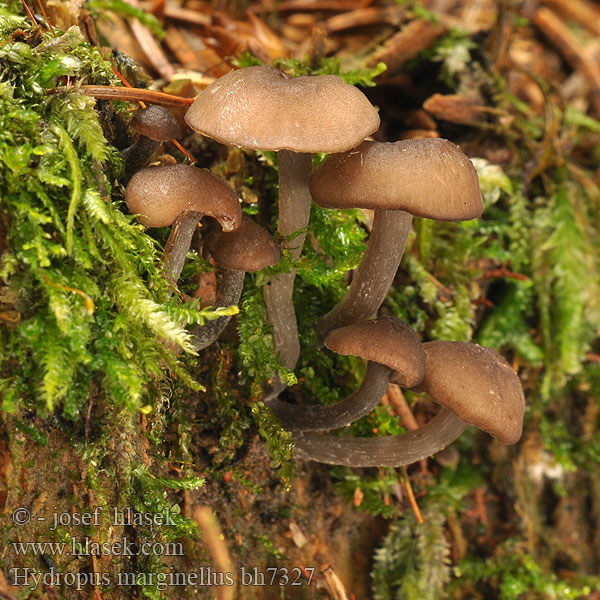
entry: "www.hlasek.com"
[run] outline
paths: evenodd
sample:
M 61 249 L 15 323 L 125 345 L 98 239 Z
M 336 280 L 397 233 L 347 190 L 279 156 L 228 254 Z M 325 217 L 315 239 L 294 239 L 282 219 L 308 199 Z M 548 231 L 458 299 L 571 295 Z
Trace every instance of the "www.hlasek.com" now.
M 148 573 L 120 572 L 113 577 L 107 573 L 95 572 L 61 573 L 54 570 L 44 573 L 27 568 L 13 568 L 9 570 L 9 583 L 14 586 L 28 587 L 32 591 L 42 585 L 59 587 L 72 587 L 79 591 L 88 585 L 99 586 L 155 586 L 157 590 L 163 591 L 170 587 L 232 586 L 237 584 L 243 586 L 292 586 L 311 585 L 315 568 L 311 567 L 300 568 L 296 567 L 290 569 L 282 567 L 267 568 L 263 571 L 256 567 L 242 567 L 237 571 L 217 571 L 208 566 L 189 572 L 179 572 L 170 567 L 170 572 Z
M 130 540 L 123 536 L 119 542 L 105 542 L 101 543 L 92 541 L 87 536 L 81 543 L 76 537 L 72 537 L 70 542 L 12 542 L 11 545 L 16 556 L 31 555 L 40 556 L 44 555 L 57 556 L 68 554 L 79 557 L 92 556 L 180 556 L 184 554 L 183 544 L 179 542 L 144 542 L 138 547 Z

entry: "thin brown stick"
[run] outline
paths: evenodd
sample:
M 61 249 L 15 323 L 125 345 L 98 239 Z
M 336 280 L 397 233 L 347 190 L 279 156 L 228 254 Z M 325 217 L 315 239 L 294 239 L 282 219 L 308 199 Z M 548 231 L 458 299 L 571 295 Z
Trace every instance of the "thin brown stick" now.
M 406 466 L 402 466 L 401 469 L 403 481 L 406 489 L 408 499 L 418 524 L 423 524 L 423 519 L 421 513 L 415 498 L 410 482 Z
M 415 430 L 419 428 L 418 424 L 412 412 L 409 407 L 399 386 L 395 384 L 389 384 L 387 391 L 387 395 L 395 413 L 399 416 L 403 426 L 408 430 Z
M 487 271 L 482 274 L 484 279 L 505 277 L 519 280 L 524 281 L 528 281 L 529 279 L 526 275 L 510 271 L 504 266 L 503 266 L 498 269 Z
M 408 430 L 415 430 L 419 428 L 418 424 L 412 412 L 405 399 L 401 389 L 397 384 L 389 384 L 387 391 L 387 396 L 395 412 L 400 418 L 404 427 Z M 418 524 L 424 523 L 411 486 L 406 466 L 402 466 L 401 472 L 408 499 Z M 426 468 L 426 462 L 421 460 L 421 466 Z
M 22 3 L 29 17 L 35 26 L 35 27 L 39 29 L 39 23 L 38 23 L 25 0 L 21 0 Z
M 94 97 L 98 99 L 136 101 L 141 101 L 151 104 L 156 104 L 164 106 L 189 106 L 194 102 L 194 98 L 184 98 L 161 92 L 139 88 L 132 88 L 111 86 L 89 85 L 82 85 L 77 89 L 80 93 Z M 67 88 L 51 88 L 47 92 L 54 94 L 66 91 L 72 91 Z
M 224 574 L 234 574 L 234 566 L 225 542 L 218 522 L 212 510 L 207 506 L 197 506 L 193 512 L 193 518 L 198 524 L 203 535 L 203 541 L 210 554 L 215 570 Z M 236 584 L 231 585 L 221 585 L 216 587 L 216 597 L 220 600 L 233 600 L 236 596 Z
M 56 34 L 52 25 L 49 19 L 44 6 L 41 0 L 37 0 L 37 2 L 46 22 L 47 25 L 53 37 L 56 37 Z

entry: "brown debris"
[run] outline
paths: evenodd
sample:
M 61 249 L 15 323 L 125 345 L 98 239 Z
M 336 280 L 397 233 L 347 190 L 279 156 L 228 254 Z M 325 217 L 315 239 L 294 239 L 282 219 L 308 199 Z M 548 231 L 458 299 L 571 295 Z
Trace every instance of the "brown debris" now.
M 210 15 L 198 11 L 185 8 L 170 3 L 165 6 L 164 14 L 165 18 L 181 21 L 191 25 L 208 25 L 211 23 L 211 19 Z
M 170 25 L 167 28 L 167 35 L 164 41 L 177 59 L 185 68 L 199 72 L 210 76 L 219 77 L 230 71 L 231 67 L 212 49 L 207 47 L 199 36 L 193 34 L 189 29 Z
M 410 129 L 402 132 L 401 139 L 416 139 L 437 138 L 441 136 L 437 131 L 424 129 Z
M 352 11 L 364 6 L 365 3 L 352 0 L 287 0 L 278 4 L 276 9 L 280 12 L 291 12 L 314 11 L 325 12 L 323 11 L 334 12 L 339 12 Z
M 254 46 L 256 46 L 262 49 L 269 57 L 267 62 L 286 57 L 288 53 L 280 37 L 263 21 L 258 16 L 248 9 L 247 14 L 248 18 L 254 30 L 255 39 L 250 39 L 248 46 L 251 52 Z
M 167 80 L 171 78 L 175 71 L 174 67 L 170 64 L 159 43 L 149 29 L 140 23 L 136 18 L 131 24 L 131 29 L 138 43 L 152 65 L 153 69 L 163 78 Z
M 566 18 L 568 20 L 574 20 L 589 31 L 593 35 L 600 35 L 600 7 L 596 4 L 587 0 L 542 0 L 543 5 Z
M 332 600 L 348 600 L 348 596 L 345 587 L 331 565 L 324 565 L 321 569 L 321 574 L 325 582 L 328 591 Z
M 405 14 L 405 9 L 395 6 L 385 6 L 383 7 L 370 7 L 357 9 L 351 12 L 341 14 L 330 18 L 323 23 L 323 27 L 328 33 L 332 33 L 371 25 L 386 24 L 398 25 L 401 21 Z
M 486 116 L 491 110 L 479 102 L 479 101 L 454 94 L 445 95 L 441 94 L 434 94 L 424 102 L 423 107 L 426 110 L 437 119 L 465 125 L 480 125 L 486 121 Z
M 132 35 L 125 21 L 112 13 L 108 13 L 110 20 L 107 21 L 103 19 L 96 22 L 96 27 L 100 34 L 105 37 L 111 47 L 128 56 L 134 60 L 147 70 L 151 71 L 153 67 L 151 62 L 136 40 Z
M 556 15 L 556 14 L 547 8 L 541 6 L 533 16 L 533 22 L 540 31 L 546 36 L 548 40 L 561 54 L 574 70 L 579 71 L 584 75 L 595 94 L 594 103 L 596 113 L 600 115 L 600 65 L 590 56 L 586 52 L 579 41 Z
M 373 55 L 369 62 L 372 67 L 379 62 L 384 62 L 388 68 L 386 74 L 391 75 L 397 73 L 405 63 L 414 58 L 422 51 L 430 47 L 432 43 L 446 32 L 446 26 L 422 19 L 415 19 L 407 24 L 397 33 L 387 40 L 383 49 Z
M 403 122 L 409 127 L 415 129 L 431 130 L 434 131 L 437 129 L 437 124 L 433 118 L 423 109 L 419 109 L 412 112 Z

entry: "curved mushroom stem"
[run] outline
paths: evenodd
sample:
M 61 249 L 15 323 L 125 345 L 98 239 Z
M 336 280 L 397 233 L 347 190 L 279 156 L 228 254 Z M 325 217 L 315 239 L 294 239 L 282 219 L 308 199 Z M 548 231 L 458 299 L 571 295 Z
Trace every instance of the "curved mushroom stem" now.
M 369 361 L 367 365 L 367 369 L 360 387 L 354 393 L 335 405 L 300 406 L 287 403 L 276 399 L 264 402 L 272 409 L 284 428 L 293 431 L 319 431 L 338 428 L 348 425 L 369 413 L 380 401 L 388 385 L 391 373 L 391 369 L 381 364 Z
M 221 280 L 218 289 L 214 308 L 226 306 L 238 305 L 241 296 L 245 274 L 244 271 L 235 270 L 219 267 L 218 271 L 221 275 Z M 209 321 L 203 325 L 197 325 L 190 331 L 194 337 L 192 344 L 195 350 L 199 351 L 209 346 L 217 340 L 228 323 L 232 316 L 224 316 L 213 321 Z
M 165 273 L 175 284 L 178 280 L 184 265 L 198 223 L 201 219 L 203 215 L 201 213 L 193 211 L 186 211 L 181 214 L 172 225 L 169 237 L 165 246 Z
M 286 237 L 306 227 L 309 221 L 311 202 L 309 187 L 312 163 L 310 154 L 297 153 L 287 150 L 280 150 L 278 154 L 279 170 L 279 221 L 278 230 L 281 235 Z M 295 274 L 293 270 L 271 279 L 264 289 L 264 296 L 268 318 L 273 328 L 273 340 L 275 352 L 279 354 L 280 364 L 289 369 L 295 369 L 300 350 L 295 312 L 292 298 Z M 301 233 L 285 244 L 293 259 L 297 260 L 300 256 L 306 233 Z
M 136 172 L 146 166 L 162 142 L 153 140 L 144 135 L 140 134 L 136 141 L 122 152 L 126 162 L 123 180 L 128 181 Z
M 401 435 L 375 438 L 344 438 L 333 435 L 324 435 L 312 433 L 296 433 L 294 437 L 297 458 L 307 459 L 330 464 L 354 467 L 397 467 L 411 464 L 434 454 L 447 446 L 460 436 L 467 426 L 459 417 L 443 406 L 436 416 L 424 426 L 418 429 Z
M 371 318 L 380 307 L 387 294 L 400 263 L 406 244 L 412 221 L 412 215 L 407 212 L 377 209 L 375 213 L 372 229 L 365 253 L 345 297 L 328 313 L 319 320 L 317 328 L 322 340 L 333 330 L 357 322 Z

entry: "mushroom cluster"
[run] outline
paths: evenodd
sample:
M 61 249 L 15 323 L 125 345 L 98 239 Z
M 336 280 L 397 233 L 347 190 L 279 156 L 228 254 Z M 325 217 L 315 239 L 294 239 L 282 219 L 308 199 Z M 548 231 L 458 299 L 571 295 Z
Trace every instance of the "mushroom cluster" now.
M 334 406 L 300 406 L 278 399 L 285 386 L 274 374 L 272 388 L 264 398 L 284 427 L 293 432 L 298 457 L 351 466 L 396 466 L 409 464 L 442 450 L 471 423 L 508 445 L 520 439 L 525 401 L 517 374 L 496 351 L 469 343 L 440 341 L 422 344 L 410 325 L 392 317 L 374 318 L 387 294 L 401 260 L 414 216 L 447 221 L 471 220 L 482 215 L 483 204 L 477 176 L 471 161 L 451 142 L 440 139 L 406 140 L 390 144 L 365 140 L 380 127 L 378 114 L 361 91 L 335 76 L 309 76 L 292 78 L 267 65 L 236 70 L 215 81 L 199 94 L 184 119 L 192 129 L 219 142 L 248 149 L 277 151 L 279 174 L 279 230 L 283 246 L 294 261 L 300 257 L 309 220 L 311 198 L 323 208 L 373 208 L 374 223 L 364 256 L 342 301 L 318 321 L 317 330 L 327 349 L 367 360 L 367 369 L 358 390 Z M 246 272 L 277 264 L 281 251 L 269 234 L 242 214 L 237 196 L 226 183 L 200 168 L 179 165 L 145 168 L 133 175 L 125 191 L 128 208 L 148 227 L 173 227 L 166 248 L 166 275 L 176 282 L 201 217 L 210 216 L 204 247 L 217 265 L 220 280 L 216 305 L 238 304 Z M 426 426 L 401 436 L 378 438 L 349 438 L 323 432 L 344 427 L 370 412 L 378 403 L 391 381 L 405 388 L 425 392 L 442 408 Z M 301 353 L 292 296 L 295 274 L 293 270 L 270 279 L 263 292 L 275 350 L 283 366 L 293 370 Z M 196 350 L 213 344 L 229 321 L 224 317 L 194 330 Z M 137 124 L 141 139 L 128 151 L 128 165 L 146 164 L 147 157 L 134 162 L 138 144 L 146 157 L 160 144 Z M 313 175 L 311 153 L 330 153 L 329 157 Z M 163 125 L 165 118 L 152 111 L 148 118 Z M 167 127 L 157 140 L 171 137 L 174 129 Z

